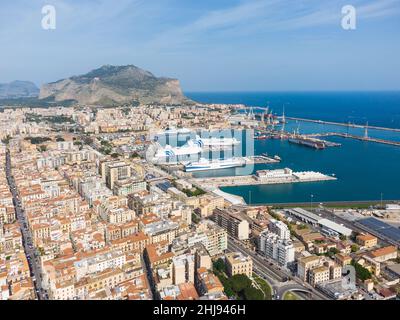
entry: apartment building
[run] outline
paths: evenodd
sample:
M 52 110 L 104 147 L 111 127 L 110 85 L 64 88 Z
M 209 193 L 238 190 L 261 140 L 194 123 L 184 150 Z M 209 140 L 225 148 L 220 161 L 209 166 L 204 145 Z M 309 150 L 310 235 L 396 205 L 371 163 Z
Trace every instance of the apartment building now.
M 304 281 L 309 283 L 314 286 L 318 284 L 326 282 L 330 280 L 340 279 L 342 276 L 342 267 L 335 263 L 334 261 L 327 258 L 313 255 L 309 256 L 298 259 L 298 264 L 297 275 Z
M 356 236 L 356 243 L 362 247 L 367 248 L 371 248 L 377 245 L 377 239 L 376 237 L 369 234 L 360 234 Z
M 368 255 L 372 258 L 378 262 L 384 262 L 389 260 L 396 259 L 398 255 L 397 250 L 398 249 L 394 246 L 386 246 L 388 247 L 384 247 L 371 251 Z
M 258 250 L 266 256 L 271 259 L 275 260 L 281 265 L 286 267 L 288 264 L 292 263 L 295 259 L 295 248 L 291 239 L 290 238 L 290 232 L 286 224 L 280 221 L 271 218 L 268 228 L 270 229 L 264 231 L 260 233 L 258 240 Z
M 115 182 L 113 189 L 113 191 L 114 195 L 121 196 L 127 196 L 128 194 L 132 194 L 140 192 L 145 191 L 147 187 L 147 183 L 145 181 L 136 179 L 134 178 L 129 178 L 131 179 L 120 180 Z
M 188 254 L 176 256 L 172 259 L 172 270 L 173 284 L 178 285 L 188 282 L 194 283 L 195 268 L 195 264 L 194 255 Z
M 218 225 L 227 230 L 228 234 L 240 240 L 245 240 L 249 239 L 250 230 L 250 226 L 248 221 L 248 217 L 243 214 L 243 213 L 231 211 L 228 209 L 222 209 L 216 208 L 212 217 L 212 218 Z
M 125 180 L 131 177 L 131 169 L 130 165 L 125 162 L 121 161 L 111 161 L 107 162 L 103 162 L 101 165 L 101 173 L 103 180 L 106 184 L 108 188 L 112 190 L 114 189 L 114 185 L 117 181 L 124 180 Z

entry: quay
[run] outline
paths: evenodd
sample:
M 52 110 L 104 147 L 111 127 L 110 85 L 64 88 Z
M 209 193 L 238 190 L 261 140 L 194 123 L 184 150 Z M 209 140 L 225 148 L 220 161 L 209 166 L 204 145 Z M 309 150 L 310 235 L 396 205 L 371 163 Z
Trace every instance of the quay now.
M 202 178 L 198 178 L 192 179 L 196 184 L 202 186 L 203 188 L 210 189 L 233 186 L 248 186 L 265 185 L 286 184 L 308 182 L 328 181 L 337 180 L 337 177 L 330 176 L 315 172 L 291 172 L 291 169 L 281 169 L 277 170 L 264 170 L 260 171 L 255 175 L 234 176 Z M 278 176 L 261 177 L 264 172 L 284 171 L 284 170 L 290 170 L 290 172 L 285 176 Z
M 400 146 L 400 141 L 395 141 L 382 139 L 374 138 L 366 136 L 362 136 L 352 135 L 345 133 L 329 132 L 331 133 L 311 134 L 305 136 L 312 137 L 325 137 L 334 136 L 362 141 L 378 143 L 395 146 Z
M 348 127 L 365 129 L 365 128 L 384 131 L 400 132 L 400 129 L 383 127 L 376 126 L 362 125 L 351 124 L 347 123 L 336 122 L 317 120 L 309 119 L 293 117 L 287 117 L 286 115 L 286 119 L 291 120 L 298 121 L 315 123 L 322 124 L 334 125 Z
M 246 164 L 270 164 L 279 163 L 282 161 L 280 157 L 276 156 L 272 157 L 270 157 L 266 155 L 254 155 L 256 156 L 251 156 L 243 157 L 243 161 L 244 160 Z

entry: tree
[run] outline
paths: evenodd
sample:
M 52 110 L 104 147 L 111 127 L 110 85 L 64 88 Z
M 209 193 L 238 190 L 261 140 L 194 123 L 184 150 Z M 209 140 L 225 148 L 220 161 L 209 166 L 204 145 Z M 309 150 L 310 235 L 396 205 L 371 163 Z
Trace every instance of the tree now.
M 235 297 L 236 295 L 235 291 L 232 288 L 230 281 L 225 277 L 221 275 L 220 274 L 219 278 L 224 287 L 224 291 L 227 296 L 230 297 Z
M 134 151 L 131 155 L 130 157 L 133 158 L 140 158 L 140 156 L 138 152 Z
M 26 137 L 25 140 L 29 140 L 31 144 L 40 144 L 50 140 L 52 140 L 48 137 Z
M 358 278 L 363 281 L 368 280 L 366 279 L 371 279 L 372 275 L 370 271 L 365 268 L 358 263 L 353 260 L 352 259 L 352 263 L 350 263 L 354 266 L 356 273 L 357 278 Z
M 258 289 L 255 288 L 250 286 L 251 287 L 246 287 L 244 290 L 244 298 L 247 300 L 264 300 L 264 296 L 263 292 Z
M 224 261 L 220 258 L 216 261 L 215 261 L 213 265 L 215 270 L 218 270 L 216 271 L 223 273 L 221 272 L 225 272 L 225 265 Z
M 8 135 L 6 137 L 1 140 L 4 144 L 8 145 L 10 140 L 11 140 L 11 137 L 12 136 Z
M 83 141 L 86 145 L 91 145 L 93 143 L 93 139 L 90 137 L 85 137 L 84 136 Z
M 351 247 L 351 252 L 354 253 L 358 251 L 359 250 L 359 246 L 355 244 L 354 243 Z
M 232 286 L 232 289 L 236 292 L 238 293 L 245 289 L 246 287 L 250 287 L 252 283 L 251 281 L 246 275 L 242 274 L 237 274 L 230 278 L 229 280 Z

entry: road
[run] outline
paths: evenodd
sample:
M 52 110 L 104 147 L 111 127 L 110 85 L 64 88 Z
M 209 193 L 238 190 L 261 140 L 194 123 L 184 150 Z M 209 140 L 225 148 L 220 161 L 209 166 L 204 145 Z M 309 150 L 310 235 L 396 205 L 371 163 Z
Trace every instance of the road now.
M 288 291 L 292 291 L 303 292 L 299 295 L 304 299 L 319 300 L 329 300 L 329 298 L 311 286 L 305 283 L 300 279 L 294 276 L 276 264 L 276 262 L 261 255 L 245 247 L 237 240 L 229 236 L 228 239 L 228 251 L 237 251 L 249 256 L 253 259 L 253 269 L 255 273 L 265 279 L 272 287 L 274 299 L 283 299 L 284 294 Z
M 25 254 L 27 258 L 30 270 L 31 276 L 33 280 L 36 295 L 39 300 L 44 300 L 48 299 L 48 295 L 46 291 L 42 288 L 41 283 L 41 269 L 40 264 L 36 255 L 35 249 L 33 245 L 33 240 L 27 221 L 25 214 L 20 201 L 18 195 L 14 179 L 12 175 L 11 168 L 11 160 L 9 150 L 7 150 L 6 157 L 6 174 L 9 186 L 11 191 L 16 212 L 16 216 L 20 226 L 22 235 L 22 240 L 24 248 Z

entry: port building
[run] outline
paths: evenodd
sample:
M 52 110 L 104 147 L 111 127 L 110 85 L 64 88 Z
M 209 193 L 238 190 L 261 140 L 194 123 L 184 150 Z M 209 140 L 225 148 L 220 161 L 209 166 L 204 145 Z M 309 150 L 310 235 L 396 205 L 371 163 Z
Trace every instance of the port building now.
M 319 216 L 311 212 L 301 208 L 294 208 L 285 210 L 286 214 L 288 214 L 295 217 L 301 221 L 311 225 L 321 227 L 323 232 L 333 235 L 340 235 L 349 236 L 352 234 L 352 230 L 346 227 L 336 223 L 328 219 Z
M 356 221 L 355 225 L 364 230 L 379 238 L 383 239 L 396 246 L 400 248 L 400 230 L 391 225 L 372 217 L 367 218 Z

